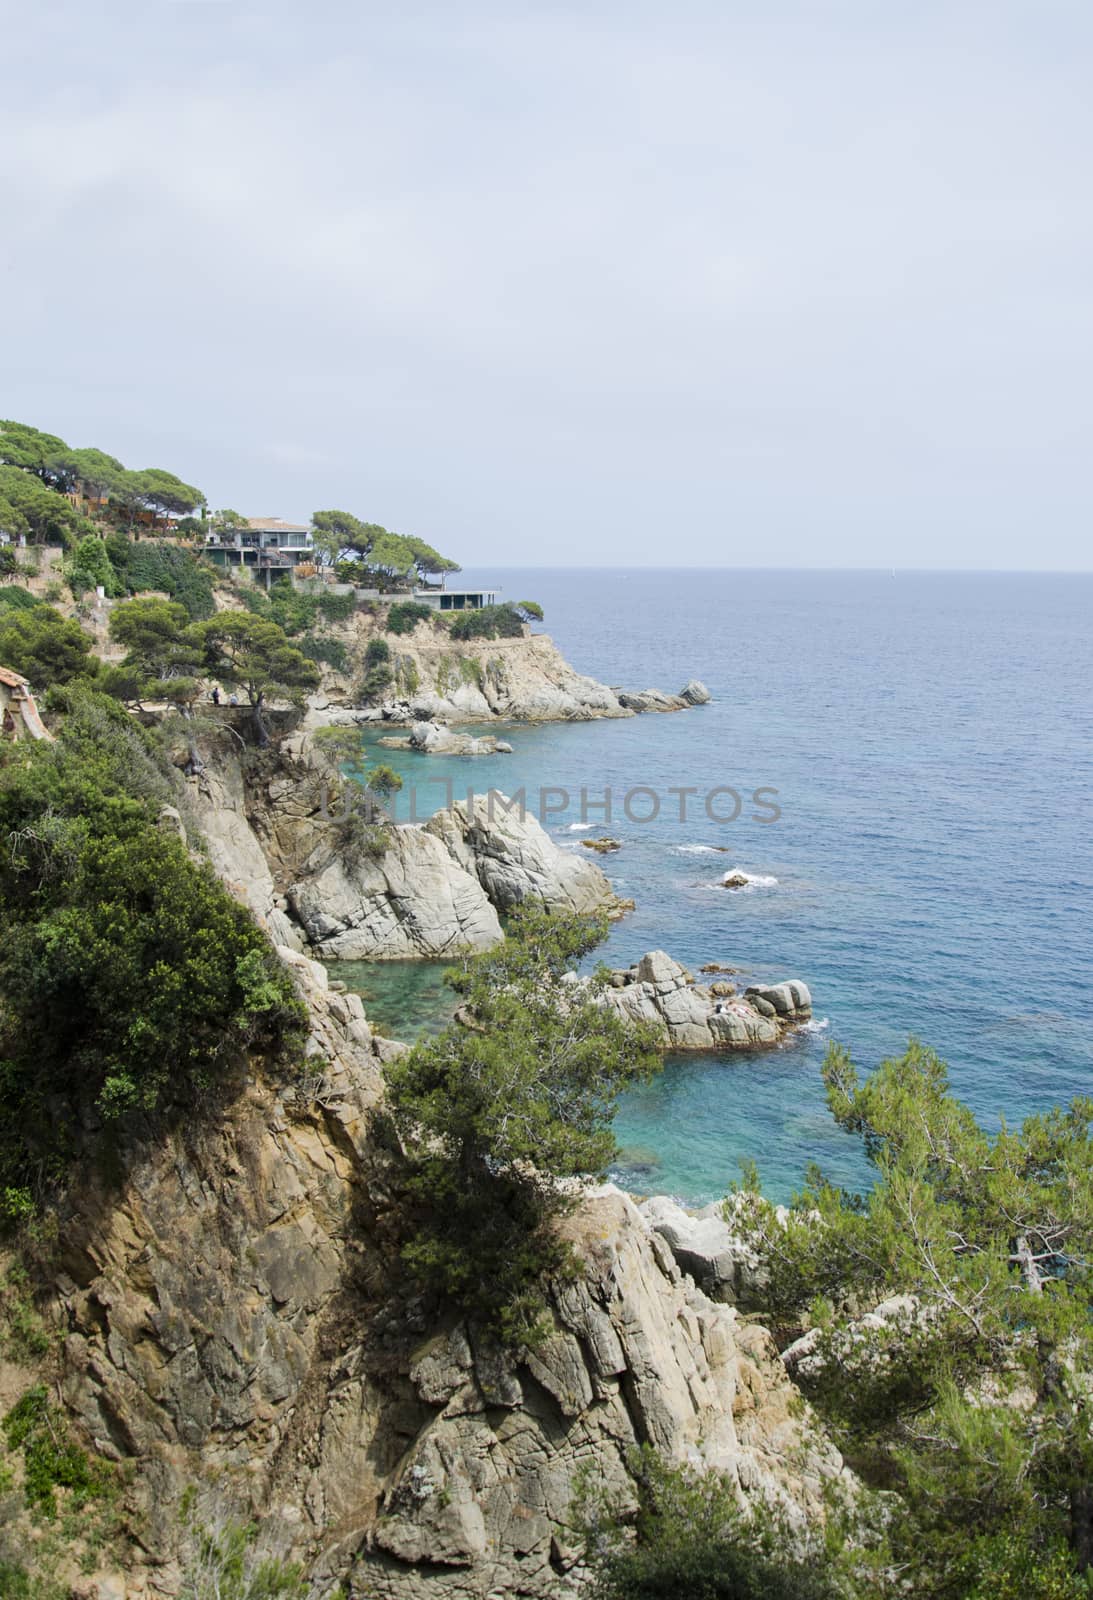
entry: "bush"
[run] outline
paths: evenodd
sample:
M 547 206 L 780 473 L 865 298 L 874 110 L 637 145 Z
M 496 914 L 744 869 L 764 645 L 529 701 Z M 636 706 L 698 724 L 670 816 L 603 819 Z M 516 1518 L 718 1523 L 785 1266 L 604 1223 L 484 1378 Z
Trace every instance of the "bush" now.
M 630 1463 L 636 1482 L 638 1504 L 636 1514 L 593 1492 L 584 1496 L 582 1512 L 595 1600 L 839 1600 L 848 1594 L 824 1548 L 815 1541 L 802 1549 L 802 1539 L 777 1514 L 760 1503 L 748 1514 L 742 1509 L 735 1483 L 717 1472 L 667 1466 L 649 1446 Z
M 411 633 L 418 623 L 429 619 L 433 614 L 432 608 L 420 602 L 407 601 L 393 604 L 389 608 L 384 626 L 387 632 L 399 635 Z
M 450 628 L 450 635 L 454 640 L 491 639 L 507 637 L 523 637 L 524 623 L 516 608 L 510 603 L 462 612 L 455 616 Z
M 278 1056 L 297 1048 L 304 1013 L 285 970 L 251 916 L 219 883 L 208 866 L 195 864 L 178 838 L 157 825 L 160 808 L 175 792 L 151 738 L 115 702 L 75 685 L 50 701 L 67 711 L 56 742 L 15 746 L 0 770 L 0 914 L 7 932 L 0 953 L 0 1185 L 23 1186 L 31 1174 L 64 1175 L 66 1139 L 90 1101 L 107 1122 L 133 1110 L 154 1111 L 180 1091 L 212 1087 L 248 1048 Z
M 94 678 L 99 673 L 99 663 L 91 652 L 91 641 L 76 621 L 63 618 L 51 607 L 42 604 L 0 610 L 0 663 L 27 678 L 36 689 L 44 689 L 52 685 L 64 685 L 77 678 Z
M 77 1506 L 104 1489 L 104 1474 L 94 1468 L 86 1454 L 72 1440 L 63 1417 L 51 1404 L 44 1385 L 36 1385 L 26 1391 L 4 1419 L 3 1427 L 9 1448 L 21 1450 L 24 1461 L 24 1493 L 27 1504 L 51 1519 L 57 1513 L 57 1490 L 67 1491 L 69 1497 Z
M 122 592 L 131 595 L 147 591 L 163 591 L 172 600 L 184 606 L 191 620 L 201 620 L 209 617 L 215 612 L 214 593 L 215 570 L 189 551 L 177 545 L 154 540 L 133 541 L 120 534 L 114 534 L 105 541 Z
M 312 661 L 327 665 L 340 672 L 345 672 L 349 661 L 347 647 L 340 640 L 324 638 L 313 634 L 307 634 L 300 642 L 299 647 L 302 654 Z
M 10 587 L 0 588 L 0 617 L 7 611 L 23 611 L 30 610 L 42 603 L 38 598 L 25 589 Z
M 356 599 L 352 594 L 344 595 L 329 593 L 321 593 L 318 597 L 318 606 L 320 614 L 329 621 L 347 621 L 354 615 L 356 608 Z
M 120 585 L 104 541 L 96 535 L 89 535 L 79 541 L 72 559 L 67 566 L 66 575 L 73 595 L 79 598 L 84 592 L 102 586 L 106 595 L 113 596 L 120 592 Z

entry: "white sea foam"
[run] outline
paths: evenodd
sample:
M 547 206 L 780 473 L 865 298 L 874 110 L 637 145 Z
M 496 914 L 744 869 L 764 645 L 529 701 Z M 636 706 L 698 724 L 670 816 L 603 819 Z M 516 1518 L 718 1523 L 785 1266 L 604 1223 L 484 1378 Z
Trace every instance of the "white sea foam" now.
M 690 855 L 712 854 L 716 853 L 723 854 L 725 850 L 721 847 L 715 847 L 704 844 L 683 844 L 672 847 L 675 853 Z
M 740 887 L 737 892 L 743 893 L 750 892 L 756 889 L 773 887 L 777 885 L 779 880 L 774 875 L 753 874 L 736 867 L 728 869 L 721 881 L 723 886 L 731 877 L 742 876 L 747 880 L 746 884 Z
M 826 1031 L 829 1027 L 829 1019 L 825 1017 L 823 1018 L 813 1018 L 801 1025 L 799 1031 L 814 1034 L 818 1034 Z
M 594 824 L 590 822 L 574 822 L 559 831 L 566 832 L 574 832 L 587 831 L 594 827 Z

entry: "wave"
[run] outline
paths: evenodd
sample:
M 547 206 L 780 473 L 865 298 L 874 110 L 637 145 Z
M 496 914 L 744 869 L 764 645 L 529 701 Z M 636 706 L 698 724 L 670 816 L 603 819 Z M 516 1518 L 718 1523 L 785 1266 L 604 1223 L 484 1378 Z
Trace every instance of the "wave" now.
M 704 844 L 683 844 L 670 847 L 677 854 L 691 855 L 710 854 L 717 853 L 721 854 L 726 853 L 727 847 L 721 846 L 711 846 Z
M 596 825 L 590 822 L 574 822 L 559 830 L 562 832 L 575 832 L 586 831 L 591 829 Z
M 829 1019 L 825 1017 L 823 1018 L 813 1018 L 801 1025 L 797 1031 L 804 1033 L 817 1034 L 821 1033 L 827 1030 L 830 1026 Z

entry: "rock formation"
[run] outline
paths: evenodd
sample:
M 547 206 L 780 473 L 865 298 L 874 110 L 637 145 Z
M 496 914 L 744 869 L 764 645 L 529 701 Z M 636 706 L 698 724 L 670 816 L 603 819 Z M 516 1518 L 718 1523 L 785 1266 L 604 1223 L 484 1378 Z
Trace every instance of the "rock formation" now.
M 437 813 L 425 826 L 425 831 L 442 842 L 453 860 L 478 879 L 493 905 L 503 911 L 528 901 L 548 908 L 585 914 L 603 911 L 616 915 L 622 906 L 601 869 L 593 862 L 558 848 L 533 816 L 495 790 L 474 798 L 473 806 L 464 801 Z
M 636 695 L 613 689 L 572 668 L 545 633 L 493 640 L 457 641 L 430 623 L 421 624 L 392 644 L 392 684 L 381 699 L 365 708 L 353 703 L 354 679 L 328 668 L 323 671 L 323 692 L 310 698 L 309 727 L 333 723 L 385 722 L 404 724 L 427 721 L 450 723 L 498 720 L 540 722 L 624 717 L 648 710 L 669 711 L 704 704 L 710 697 L 704 685 L 693 679 L 677 696 L 650 689 Z M 360 615 L 343 627 L 329 630 L 345 644 L 353 658 L 361 660 L 371 639 L 384 636 L 373 620 Z
M 704 704 L 709 701 L 710 695 L 705 685 L 697 680 L 690 680 L 678 695 L 671 695 L 656 689 L 647 689 L 643 691 L 615 691 L 621 706 L 637 714 L 653 712 L 670 712 Z
M 132 1466 L 131 1506 L 140 1560 L 123 1592 L 132 1600 L 178 1594 L 178 1503 L 189 1485 L 205 1486 L 221 1505 L 279 1530 L 285 1554 L 305 1561 L 317 1589 L 343 1581 L 352 1600 L 484 1600 L 493 1596 L 567 1597 L 581 1590 L 570 1508 L 580 1467 L 591 1465 L 600 1480 L 627 1496 L 627 1453 L 635 1443 L 650 1441 L 671 1458 L 702 1460 L 730 1474 L 742 1494 L 775 1497 L 798 1519 L 821 1517 L 824 1488 L 843 1468 L 786 1376 L 768 1334 L 697 1290 L 627 1197 L 609 1188 L 591 1193 L 565 1225 L 584 1263 L 579 1276 L 552 1289 L 554 1333 L 534 1352 L 505 1353 L 461 1321 L 434 1322 L 398 1281 L 397 1193 L 368 1123 L 381 1091 L 381 1052 L 352 998 L 329 991 L 322 969 L 288 950 L 313 1012 L 314 1080 L 280 1087 L 255 1075 L 216 1116 L 185 1120 L 164 1144 L 130 1152 L 116 1186 L 88 1190 L 65 1226 L 55 1309 L 67 1329 L 60 1392 L 101 1453 Z
M 474 736 L 455 732 L 445 724 L 431 720 L 415 722 L 408 736 L 385 736 L 378 741 L 383 747 L 417 751 L 421 753 L 471 756 L 513 752 L 511 744 L 492 735 Z
M 612 986 L 605 991 L 603 1001 L 629 1020 L 652 1023 L 661 1029 L 667 1046 L 680 1050 L 751 1049 L 777 1044 L 788 1029 L 809 1019 L 811 1015 L 811 996 L 805 984 L 796 980 L 769 987 L 750 987 L 742 998 L 725 997 L 714 992 L 724 985 L 697 985 L 685 968 L 661 950 L 647 953 L 633 968 L 612 974 Z

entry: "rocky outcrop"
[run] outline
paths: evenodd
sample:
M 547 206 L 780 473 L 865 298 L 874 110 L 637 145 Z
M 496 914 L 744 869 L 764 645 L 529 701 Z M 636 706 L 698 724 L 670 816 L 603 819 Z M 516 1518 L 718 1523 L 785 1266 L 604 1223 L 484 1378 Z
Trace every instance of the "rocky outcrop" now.
M 300 931 L 286 914 L 287 902 L 278 891 L 265 853 L 249 819 L 245 784 L 238 758 L 221 753 L 200 763 L 188 782 L 189 813 L 201 836 L 210 861 L 217 874 L 235 896 L 250 908 L 275 942 L 302 950 L 304 942 Z
M 492 904 L 502 912 L 527 901 L 557 911 L 618 914 L 623 907 L 603 872 L 595 863 L 558 848 L 531 814 L 496 790 L 474 798 L 472 805 L 464 801 L 436 814 L 425 826 L 425 832 L 441 842 L 455 863 L 478 879 Z
M 512 745 L 491 735 L 473 736 L 455 732 L 444 724 L 432 721 L 422 721 L 414 724 L 408 736 L 385 736 L 378 741 L 383 747 L 417 751 L 421 753 L 472 756 L 512 752 Z
M 486 641 L 455 641 L 433 621 L 424 622 L 396 641 L 383 634 L 375 620 L 360 615 L 343 628 L 331 630 L 359 661 L 373 638 L 383 637 L 391 649 L 392 684 L 384 699 L 365 708 L 353 703 L 353 679 L 325 669 L 323 692 L 310 698 L 307 727 L 342 722 L 478 722 L 495 718 L 508 721 L 560 721 L 623 717 L 645 710 L 675 710 L 704 703 L 710 696 L 703 685 L 694 679 L 676 696 L 653 690 L 629 696 L 573 669 L 545 633 Z
M 733 1225 L 732 1202 L 715 1202 L 691 1212 L 668 1196 L 657 1195 L 642 1202 L 638 1208 L 646 1225 L 667 1243 L 681 1271 L 686 1272 L 711 1299 L 751 1310 L 761 1305 L 768 1272 L 754 1243 L 748 1238 L 746 1228 Z
M 697 680 L 692 680 L 675 696 L 656 689 L 647 689 L 643 691 L 616 691 L 620 705 L 636 714 L 675 711 L 707 703 L 711 697 L 705 685 Z
M 288 737 L 253 775 L 246 794 L 236 759 L 222 756 L 203 780 L 210 794 L 198 807 L 198 820 L 218 871 L 245 894 L 279 940 L 336 959 L 450 958 L 459 952 L 486 949 L 503 937 L 498 914 L 527 900 L 553 910 L 620 914 L 628 903 L 620 901 L 596 863 L 558 848 L 534 817 L 495 791 L 476 799 L 470 816 L 465 802 L 437 814 L 425 827 L 384 825 L 378 830 L 358 829 L 351 803 L 358 795 L 340 780 L 307 731 Z
M 611 974 L 611 986 L 603 992 L 603 1001 L 625 1019 L 653 1024 L 662 1031 L 666 1047 L 683 1050 L 752 1049 L 776 1045 L 788 1029 L 811 1018 L 811 999 L 807 986 L 796 980 L 768 988 L 750 987 L 742 998 L 724 995 L 725 985 L 697 985 L 688 971 L 661 950 L 647 953 L 633 968 Z
M 130 1154 L 113 1190 L 88 1190 L 64 1228 L 55 1307 L 66 1328 L 60 1392 L 98 1450 L 130 1467 L 129 1510 L 140 1540 L 127 1600 L 178 1594 L 179 1501 L 190 1485 L 207 1485 L 219 1505 L 279 1530 L 282 1552 L 304 1562 L 319 1594 L 342 1582 L 352 1600 L 476 1600 L 502 1595 L 538 1600 L 581 1593 L 572 1499 L 583 1465 L 627 1499 L 629 1450 L 649 1441 L 671 1458 L 705 1462 L 729 1474 L 742 1495 L 780 1500 L 797 1522 L 822 1516 L 824 1488 L 843 1468 L 787 1378 L 767 1333 L 701 1294 L 626 1196 L 610 1188 L 591 1193 L 566 1224 L 582 1269 L 551 1290 L 553 1333 L 532 1352 L 504 1352 L 461 1320 L 434 1325 L 398 1281 L 397 1195 L 368 1125 L 381 1088 L 375 1045 L 349 997 L 325 989 L 323 972 L 290 951 L 313 1011 L 314 1077 L 281 1087 L 254 1076 L 217 1118 L 189 1119 L 166 1143 Z
M 459 866 L 437 838 L 421 828 L 407 825 L 388 829 L 388 847 L 375 858 L 365 854 L 349 854 L 327 843 L 306 865 L 306 873 L 288 887 L 288 903 L 312 947 L 325 957 L 348 959 L 448 958 L 460 952 L 486 949 L 503 937 L 498 915 L 477 877 Z

